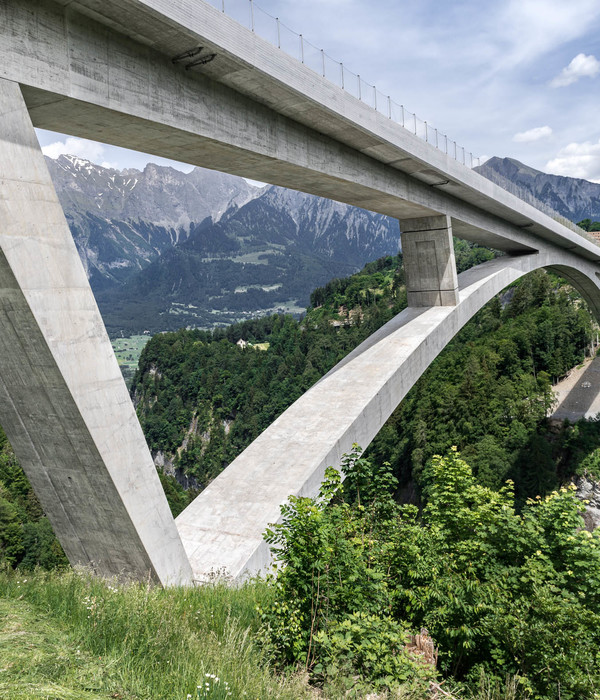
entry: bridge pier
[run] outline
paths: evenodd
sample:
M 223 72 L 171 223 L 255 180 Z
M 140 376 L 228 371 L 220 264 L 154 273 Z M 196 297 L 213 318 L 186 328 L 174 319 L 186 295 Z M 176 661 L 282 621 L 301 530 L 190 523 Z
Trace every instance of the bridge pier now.
M 408 300 L 408 305 L 413 307 L 454 306 L 458 303 L 458 281 L 452 237 L 452 225 L 450 216 L 440 215 L 400 220 L 401 239 Z
M 90 565 L 101 575 L 154 580 L 163 584 L 189 583 L 192 573 L 136 415 L 38 143 L 19 84 L 0 78 L 0 421 L 71 563 Z

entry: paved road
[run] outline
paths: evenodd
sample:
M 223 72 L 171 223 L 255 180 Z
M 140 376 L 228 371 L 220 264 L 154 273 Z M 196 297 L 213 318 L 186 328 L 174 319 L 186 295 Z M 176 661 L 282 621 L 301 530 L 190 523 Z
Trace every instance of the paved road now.
M 554 388 L 559 402 L 555 411 L 551 417 L 555 419 L 575 421 L 583 417 L 588 418 L 595 417 L 600 411 L 600 355 L 591 359 L 587 359 L 581 368 L 572 370 L 568 377 L 560 381 Z

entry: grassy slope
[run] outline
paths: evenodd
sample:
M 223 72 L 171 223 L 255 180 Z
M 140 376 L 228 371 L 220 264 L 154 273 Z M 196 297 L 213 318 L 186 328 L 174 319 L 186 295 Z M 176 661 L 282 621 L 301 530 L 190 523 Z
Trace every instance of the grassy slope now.
M 278 698 L 292 700 L 311 697 L 311 692 L 300 677 L 284 679 L 273 674 L 254 641 L 258 617 L 255 610 L 257 603 L 265 603 L 268 592 L 265 584 L 257 583 L 233 589 L 220 584 L 197 589 L 161 589 L 140 585 L 116 587 L 74 572 L 25 575 L 21 573 L 0 574 L 0 697 L 15 700 L 41 698 L 90 700 L 94 698 L 185 699 L 190 692 L 195 698 L 197 685 L 204 682 L 206 672 L 221 678 L 220 691 L 228 681 L 233 698 Z M 217 698 L 226 696 L 213 691 L 208 697 Z

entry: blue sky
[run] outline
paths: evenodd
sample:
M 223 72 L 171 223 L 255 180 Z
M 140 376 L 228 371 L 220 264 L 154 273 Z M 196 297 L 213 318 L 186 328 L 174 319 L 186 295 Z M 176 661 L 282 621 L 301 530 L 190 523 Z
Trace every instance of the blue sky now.
M 257 4 L 356 73 L 454 139 L 478 156 L 511 156 L 543 171 L 600 181 L 600 0 L 369 0 L 302 0 L 255 0 Z M 63 151 L 116 167 L 143 167 L 147 161 L 166 163 L 170 161 L 46 132 L 37 132 L 46 153 L 55 157 Z M 234 12 L 245 0 L 224 0 Z

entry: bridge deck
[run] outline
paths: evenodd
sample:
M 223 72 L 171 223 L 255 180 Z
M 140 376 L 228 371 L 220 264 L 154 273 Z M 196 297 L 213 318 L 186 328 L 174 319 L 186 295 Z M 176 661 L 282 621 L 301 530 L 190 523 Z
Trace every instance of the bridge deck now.
M 352 186 L 363 161 L 337 165 L 338 186 L 327 183 L 313 172 L 291 175 L 273 162 L 266 165 L 255 158 L 243 158 L 239 143 L 237 161 L 223 154 L 198 156 L 191 142 L 183 144 L 181 134 L 158 139 L 129 140 L 130 146 L 278 184 L 318 194 L 400 218 L 446 213 L 452 215 L 454 234 L 510 253 L 536 249 L 536 236 L 591 259 L 600 259 L 598 246 L 458 162 L 346 92 L 202 0 L 27 0 L 18 3 L 12 0 L 0 12 L 5 28 L 20 21 L 10 6 L 20 5 L 25 15 L 29 4 L 45 21 L 37 23 L 39 32 L 57 35 L 50 8 L 55 6 L 68 21 L 59 20 L 60 27 L 68 37 L 84 30 L 76 15 L 81 12 L 96 22 L 95 39 L 75 51 L 76 37 L 67 57 L 52 49 L 54 81 L 30 60 L 48 50 L 48 35 L 28 43 L 5 41 L 0 73 L 35 90 L 24 90 L 35 126 L 71 132 L 122 146 L 125 142 L 120 135 L 122 124 L 104 115 L 102 119 L 90 108 L 99 101 L 92 91 L 102 92 L 98 74 L 109 68 L 116 79 L 117 66 L 150 90 L 163 91 L 161 80 L 149 80 L 145 63 L 163 61 L 170 66 L 170 59 L 190 47 L 201 45 L 218 56 L 213 62 L 187 72 L 182 65 L 172 67 L 181 91 L 196 91 L 199 109 L 205 106 L 205 78 L 267 108 L 263 115 L 265 130 L 278 130 L 279 146 L 284 137 L 287 149 L 303 148 L 318 135 L 382 165 L 389 171 L 408 176 L 409 189 L 397 187 L 395 207 L 376 184 L 372 193 Z M 124 50 L 120 64 L 110 66 L 111 56 L 105 57 L 105 42 L 110 43 L 110 35 L 97 29 L 103 26 L 130 40 L 130 66 Z M 269 112 L 310 130 L 287 136 L 268 117 Z M 113 98 L 104 105 L 133 118 L 144 112 Z M 36 91 L 41 89 L 76 101 L 84 97 L 84 105 L 70 101 L 61 108 L 58 101 Z M 66 85 L 55 79 L 64 67 L 71 73 Z M 212 115 L 215 124 L 225 115 L 214 104 Z M 279 160 L 295 158 L 293 153 L 283 154 L 280 148 Z M 476 212 L 486 213 L 485 221 L 479 221 Z M 258 156 L 260 143 L 250 145 Z M 511 233 L 502 230 L 501 224 L 508 224 Z M 86 113 L 92 124 L 83 124 Z M 223 138 L 216 128 L 213 136 Z M 324 149 L 322 159 L 331 157 Z

